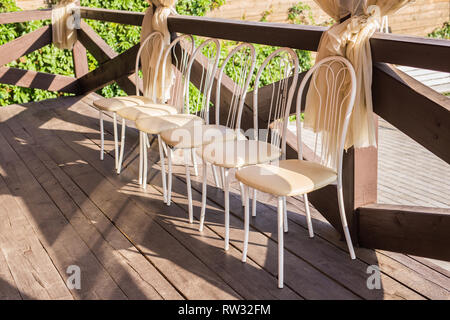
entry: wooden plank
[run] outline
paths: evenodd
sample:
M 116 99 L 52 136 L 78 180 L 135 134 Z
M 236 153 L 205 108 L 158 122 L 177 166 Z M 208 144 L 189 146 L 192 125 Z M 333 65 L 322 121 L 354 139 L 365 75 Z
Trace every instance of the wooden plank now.
M 15 201 L 13 197 L 10 195 L 11 202 L 4 198 L 2 209 L 6 209 L 0 211 L 0 217 L 2 221 L 0 228 L 0 240 L 2 255 L 4 255 L 6 264 L 13 276 L 21 297 L 25 299 L 73 299 L 63 280 L 37 237 L 33 231 L 31 226 L 22 212 L 23 211 Z M 0 185 L 6 186 L 3 178 L 1 178 Z M 4 143 L 2 135 L 0 144 Z
M 32 159 L 23 162 L 6 143 L 1 143 L 3 152 L 0 154 L 2 167 L 5 171 L 4 178 L 7 185 L 16 199 L 23 208 L 27 208 L 26 215 L 39 239 L 65 282 L 69 276 L 66 272 L 69 265 L 78 265 L 81 270 L 81 289 L 71 291 L 76 298 L 89 299 L 122 299 L 126 298 L 89 249 L 82 239 L 78 236 L 73 228 L 67 221 L 27 168 L 36 165 Z M 0 113 L 1 117 L 13 114 L 17 119 L 31 113 L 24 107 L 10 107 Z M 39 129 L 43 134 L 48 134 L 45 124 L 46 120 L 35 118 L 43 126 Z M 42 171 L 43 179 L 48 179 L 47 174 Z M 39 110 L 33 110 L 31 114 L 39 114 Z M 4 133 L 5 126 L 1 126 L 0 130 Z
M 138 12 L 129 11 L 121 10 L 112 10 L 99 8 L 85 7 L 81 7 L 80 12 L 81 18 L 112 22 L 117 23 L 132 25 L 141 26 L 143 21 L 144 13 Z
M 95 157 L 98 140 L 94 144 L 85 142 L 91 147 L 88 153 L 86 149 L 73 144 L 72 148 L 83 154 L 86 160 L 100 172 L 120 190 L 127 189 L 129 196 L 150 218 L 159 223 L 174 237 L 183 244 L 204 263 L 212 269 L 244 298 L 249 299 L 299 299 L 300 297 L 287 288 L 281 291 L 276 288 L 276 280 L 270 275 L 251 261 L 246 265 L 242 264 L 240 260 L 241 253 L 233 248 L 227 253 L 223 253 L 223 239 L 208 229 L 201 234 L 197 232 L 196 225 L 191 225 L 187 220 L 186 212 L 176 206 L 166 207 L 162 203 L 161 193 L 149 187 L 146 193 L 139 192 L 135 185 L 126 181 L 126 174 L 134 176 L 136 168 L 134 163 L 124 171 L 120 178 L 115 175 L 111 175 L 113 162 L 109 157 L 103 161 L 98 161 L 98 156 Z M 91 127 L 97 124 L 89 117 L 84 117 L 84 121 L 77 122 L 83 127 L 82 131 L 88 133 L 92 131 Z M 79 108 L 83 115 L 89 115 L 97 112 L 91 107 Z M 70 116 L 60 109 L 54 109 L 60 116 L 68 120 Z M 254 270 L 250 275 L 245 274 L 250 270 Z M 84 111 L 88 109 L 92 110 L 88 114 Z
M 270 23 L 244 21 L 176 15 L 168 17 L 169 31 L 194 34 L 201 36 L 279 46 L 284 46 L 306 50 L 316 51 L 322 34 L 327 29 L 324 27 L 296 25 L 292 24 Z M 392 63 L 442 71 L 450 72 L 450 67 L 446 62 L 446 57 L 450 55 L 450 45 L 448 41 L 442 40 L 380 33 L 376 33 L 370 40 L 374 62 L 381 62 Z M 143 14 L 101 9 L 82 8 L 82 17 L 89 17 L 95 19 L 138 25 L 142 25 Z M 422 59 L 426 55 L 429 59 Z
M 78 94 L 80 90 L 77 79 L 72 77 L 26 70 L 16 68 L 0 67 L 0 83 L 14 85 L 22 87 L 31 88 L 70 93 Z
M 386 282 L 383 282 L 383 288 L 385 297 L 398 298 L 403 296 L 399 293 L 403 291 L 401 283 L 405 284 L 421 294 L 433 299 L 441 299 L 448 296 L 449 292 L 428 279 L 424 279 L 422 275 L 417 273 L 414 269 L 407 268 L 394 261 L 385 255 L 379 254 L 367 249 L 356 248 L 358 258 L 370 265 L 378 265 L 381 271 L 384 271 L 386 275 Z M 345 251 L 347 250 L 345 242 L 340 241 L 337 234 L 320 214 L 312 207 L 316 236 L 318 232 L 323 238 L 323 231 L 326 230 L 326 239 Z M 223 225 L 222 208 L 213 206 L 212 218 L 211 223 L 213 227 Z M 301 224 L 306 230 L 306 224 L 303 211 L 303 216 L 298 215 L 299 207 L 290 206 L 290 210 L 294 212 L 289 214 L 289 219 L 297 223 L 301 220 Z M 272 212 L 269 216 L 276 217 L 276 210 L 273 206 L 273 198 L 260 193 L 258 197 L 259 200 L 270 205 Z M 222 194 L 211 187 L 212 191 L 208 190 L 211 199 L 222 206 Z M 237 216 L 242 216 L 239 212 L 240 207 L 239 191 L 234 183 L 235 189 L 231 196 L 236 198 L 233 206 L 237 209 Z M 176 165 L 175 170 L 176 174 L 183 174 L 184 169 Z M 392 282 L 388 277 L 393 277 L 392 272 L 395 272 L 395 277 L 400 283 Z M 193 186 L 197 191 L 201 191 L 201 186 L 193 182 Z M 185 199 L 183 186 L 178 198 Z M 242 234 L 234 238 L 239 242 L 242 238 Z M 208 182 L 213 185 L 213 180 L 211 177 Z M 217 209 L 218 215 L 214 214 Z M 155 182 L 158 186 L 161 183 Z M 264 253 L 259 256 L 266 256 Z M 253 238 L 251 242 L 256 242 Z M 266 257 L 265 261 L 270 258 Z M 260 245 L 265 247 L 265 244 Z
M 367 264 L 358 260 L 354 261 L 350 260 L 347 252 L 339 250 L 322 239 L 318 237 L 309 240 L 306 228 L 290 223 L 289 228 L 289 233 L 285 235 L 285 250 L 303 259 L 323 273 L 356 294 L 366 299 L 419 299 L 418 295 L 398 282 L 394 281 L 387 275 L 382 274 L 383 290 L 368 290 L 366 286 L 366 275 Z M 251 225 L 256 231 L 265 235 L 276 243 L 276 210 L 272 197 L 269 201 L 265 201 L 268 205 L 258 203 L 256 218 L 252 218 Z M 223 225 L 223 193 L 210 186 L 208 190 L 209 198 L 217 204 L 208 213 L 207 222 L 216 225 Z M 263 256 L 265 265 L 271 263 L 276 264 L 276 246 L 269 250 L 274 250 L 274 255 L 264 254 L 260 250 L 268 244 L 259 242 L 253 231 L 250 237 L 249 254 L 251 255 L 252 250 L 256 250 L 254 259 Z M 240 196 L 236 185 L 233 192 L 230 206 L 232 214 L 242 220 L 242 211 Z M 233 223 L 239 227 L 231 229 L 230 239 L 240 248 L 243 237 L 242 228 L 242 221 L 238 223 Z M 288 272 L 292 272 L 300 266 L 298 261 L 293 265 L 286 261 L 286 278 Z M 176 177 L 183 177 L 181 173 L 183 169 L 175 166 Z M 185 197 L 182 188 L 180 194 L 174 201 L 182 201 Z M 193 181 L 194 190 L 200 191 L 201 185 Z M 303 277 L 294 277 L 297 281 L 304 281 Z M 200 195 L 193 192 L 195 199 L 199 199 Z M 263 198 L 263 194 L 259 194 L 259 198 Z M 210 179 L 210 185 L 214 180 Z M 319 282 L 316 289 L 319 290 Z M 329 264 L 328 260 L 333 262 Z M 216 210 L 218 214 L 214 214 Z
M 78 31 L 78 38 L 86 47 L 99 63 L 102 64 L 118 55 L 93 29 L 86 23 L 83 20 L 81 23 L 81 27 Z M 124 90 L 127 94 L 132 95 L 136 93 L 135 81 L 134 78 L 135 78 L 134 73 L 130 75 L 121 76 L 123 77 L 116 79 L 117 84 Z
M 372 90 L 374 112 L 403 132 L 437 156 L 448 163 L 450 163 L 450 123 L 450 99 L 434 91 L 401 71 L 389 66 L 385 64 L 376 64 L 373 74 L 373 81 Z
M 78 41 L 80 41 L 87 50 L 92 54 L 99 64 L 101 64 L 119 55 L 97 34 L 85 21 L 81 21 L 80 29 L 77 30 Z
M 82 45 L 80 41 L 78 41 L 74 44 L 73 51 L 73 59 L 74 63 L 75 75 L 78 79 L 79 78 L 83 76 L 89 72 L 89 67 L 87 57 L 87 53 L 86 48 Z
M 15 39 L 0 46 L 0 66 L 7 64 L 17 59 L 49 44 L 52 42 L 52 34 L 50 26 L 44 26 L 34 31 Z
M 278 46 L 285 46 L 305 50 L 316 51 L 322 34 L 327 29 L 324 27 L 296 25 L 291 24 L 269 23 L 198 17 L 189 17 L 180 15 L 168 17 L 169 30 L 176 32 L 189 33 L 209 37 Z M 385 62 L 441 71 L 450 72 L 450 67 L 446 60 L 450 53 L 450 42 L 442 40 L 380 33 L 376 33 L 370 40 L 373 60 L 375 62 Z M 426 55 L 429 59 L 422 59 Z
M 16 121 L 9 120 L 8 125 L 14 132 L 14 138 L 9 142 L 14 144 L 14 148 L 23 156 L 33 160 L 39 167 L 33 166 L 31 169 L 46 191 L 79 235 L 83 239 L 127 297 L 131 299 L 178 299 L 182 298 L 177 292 L 164 278 L 137 250 L 86 196 L 78 187 L 50 158 L 34 139 L 21 128 Z M 44 170 L 43 165 L 52 173 L 44 176 L 49 178 L 46 182 L 42 180 L 43 175 L 36 175 Z M 18 143 L 17 139 L 27 140 L 29 144 L 25 146 Z
M 399 206 L 378 204 L 364 207 L 358 208 L 360 223 L 359 241 L 361 245 L 368 248 L 378 248 L 386 250 L 405 253 L 450 261 L 450 252 L 448 245 L 450 238 L 450 209 L 445 209 L 403 206 Z
M 8 256 L 4 254 L 4 251 L 12 251 L 13 248 L 8 248 L 5 243 L 12 240 L 14 246 L 17 241 L 11 231 L 13 221 L 16 226 L 16 221 L 24 219 L 19 219 L 21 209 L 11 194 L 4 181 L 2 175 L 0 178 L 0 215 L 2 219 L 0 223 L 0 240 L 2 242 L 2 248 L 0 251 L 0 299 L 5 300 L 9 300 L 32 299 L 23 290 L 19 291 L 19 287 L 14 278 L 13 274 L 20 265 L 13 265 L 11 268 L 8 264 L 8 260 L 12 260 Z M 24 278 L 19 278 L 19 285 L 25 287 L 24 290 L 31 291 L 30 289 L 35 287 L 36 279 L 25 286 L 20 282 Z M 46 289 L 40 286 L 41 289 Z
M 448 40 L 444 40 L 409 36 L 393 34 L 377 33 L 370 40 L 373 62 L 383 62 L 393 64 L 397 64 L 445 72 L 450 72 L 450 66 L 447 62 L 447 58 L 450 54 L 450 44 Z M 427 59 L 423 59 L 426 55 Z
M 170 280 L 185 297 L 193 299 L 200 299 L 206 295 L 213 299 L 230 299 L 241 297 L 227 285 L 205 265 L 194 256 L 180 243 L 169 234 L 157 223 L 148 218 L 141 209 L 131 202 L 128 196 L 120 191 L 89 165 L 75 166 L 63 165 L 77 159 L 83 163 L 87 163 L 65 144 L 67 139 L 72 140 L 78 138 L 73 136 L 77 132 L 70 132 L 62 133 L 60 128 L 67 127 L 67 123 L 54 117 L 42 128 L 37 130 L 38 120 L 36 123 L 24 122 L 30 132 L 41 142 L 44 149 L 58 165 L 62 165 L 63 170 L 77 185 L 81 187 L 95 205 L 104 212 L 113 223 L 136 244 L 146 257 L 160 270 L 164 270 L 165 277 Z M 35 117 L 30 121 L 36 121 Z
M 139 48 L 139 44 L 134 46 L 118 56 L 104 63 L 96 69 L 87 74 L 79 79 L 79 83 L 82 93 L 87 93 L 101 88 L 120 78 L 131 75 L 135 66 L 135 58 Z
M 36 10 L 20 11 L 14 12 L 0 13 L 0 24 L 25 22 L 37 20 L 44 20 L 51 19 L 51 9 L 44 9 L 42 10 Z

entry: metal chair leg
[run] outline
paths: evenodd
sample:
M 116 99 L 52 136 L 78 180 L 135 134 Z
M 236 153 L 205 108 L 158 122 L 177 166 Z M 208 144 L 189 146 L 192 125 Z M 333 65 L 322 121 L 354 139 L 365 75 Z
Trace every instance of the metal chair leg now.
M 338 195 L 338 199 L 340 215 L 343 228 L 345 237 L 350 254 L 351 258 L 352 259 L 356 259 L 356 257 L 353 246 L 349 230 L 345 213 L 344 200 L 343 195 L 342 186 L 338 186 L 338 191 L 337 189 Z
M 224 180 L 224 190 L 225 206 L 224 204 L 225 210 L 225 250 L 229 250 L 229 236 L 230 228 L 229 221 L 230 223 L 229 214 L 229 169 L 225 169 L 223 172 Z
M 191 180 L 190 176 L 189 157 L 189 150 L 185 149 L 184 151 L 183 149 L 184 155 L 185 166 L 186 172 L 187 192 L 188 202 L 189 222 L 193 224 L 193 210 L 192 197 Z
M 244 245 L 242 258 L 242 262 L 246 262 L 248 249 L 249 233 L 249 219 L 250 221 L 249 214 L 249 188 L 248 186 L 244 186 L 244 215 L 244 232 L 245 230 L 244 239 Z
M 158 142 L 160 158 L 161 166 L 162 185 L 163 189 L 163 199 L 164 203 L 167 203 L 167 190 L 166 179 L 165 160 L 163 146 L 162 146 L 164 142 L 163 143 L 159 134 L 158 137 Z
M 126 125 L 126 121 L 123 117 L 122 121 L 121 140 L 120 152 L 118 166 L 117 170 L 117 174 L 120 174 L 123 161 L 124 152 L 125 142 L 125 135 Z
M 114 138 L 114 145 L 115 163 L 115 167 L 116 171 L 118 169 L 119 157 L 118 135 L 117 118 L 117 113 L 115 112 L 113 112 L 113 120 Z
M 284 238 L 283 240 L 284 234 L 283 225 L 284 217 L 283 219 L 284 214 L 283 203 L 283 197 L 279 197 L 278 200 L 278 286 L 279 288 L 283 288 L 284 280 Z
M 203 172 L 202 195 L 202 202 L 201 206 L 200 223 L 199 231 L 202 231 L 204 226 L 205 214 L 206 210 L 207 190 L 207 164 L 205 161 L 203 164 Z
M 170 206 L 171 202 L 172 184 L 172 166 L 173 150 L 169 147 L 167 146 L 168 165 L 168 173 L 167 200 L 167 206 Z
M 313 229 L 311 216 L 309 204 L 308 197 L 307 193 L 303 195 L 304 199 L 305 208 L 307 224 L 309 233 L 309 237 L 313 239 L 314 235 Z
M 143 169 L 143 188 L 145 191 L 147 187 L 148 171 L 148 151 L 147 146 L 148 142 L 148 138 L 147 134 L 144 133 L 143 136 L 143 160 L 144 164 Z
M 144 153 L 143 146 L 143 133 L 141 130 L 139 133 L 139 185 L 142 185 L 143 181 L 143 157 Z
M 197 176 L 198 176 L 198 167 L 196 155 L 195 150 L 195 148 L 192 148 L 191 150 L 191 154 L 192 162 L 194 170 L 194 175 Z
M 104 160 L 104 130 L 103 115 L 103 111 L 100 110 L 99 113 L 100 131 L 101 144 L 100 149 L 100 160 Z
M 255 189 L 253 189 L 252 206 L 252 217 L 256 217 L 256 213 L 257 199 L 257 190 Z

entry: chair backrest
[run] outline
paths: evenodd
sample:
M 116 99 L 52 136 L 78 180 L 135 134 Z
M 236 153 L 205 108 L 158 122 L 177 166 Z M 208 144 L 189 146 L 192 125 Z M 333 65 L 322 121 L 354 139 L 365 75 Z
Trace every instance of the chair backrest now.
M 309 87 L 315 91 L 319 98 L 318 112 L 315 121 L 322 124 L 322 128 L 321 132 L 313 132 L 308 129 L 308 136 L 314 155 L 314 159 L 309 159 L 337 171 L 338 175 L 338 182 L 342 182 L 342 167 L 343 155 L 347 131 L 353 108 L 356 92 L 356 77 L 354 69 L 350 62 L 345 58 L 338 56 L 332 56 L 324 59 L 316 63 L 306 74 L 300 86 L 297 98 L 296 113 L 297 135 L 298 155 L 299 159 L 303 159 L 302 129 L 306 135 L 306 130 L 301 128 L 301 107 L 303 96 L 303 92 L 308 81 L 310 79 Z M 318 73 L 322 73 L 321 78 L 326 80 L 327 86 L 327 90 L 319 90 L 317 84 Z M 343 84 L 347 82 L 351 84 L 348 86 Z M 350 90 L 343 90 L 343 88 L 350 88 Z
M 195 49 L 188 63 L 186 81 L 184 88 L 184 112 L 198 115 L 204 119 L 207 124 L 209 123 L 209 112 L 211 92 L 215 76 L 217 71 L 220 54 L 220 43 L 218 39 L 208 39 Z M 194 65 L 194 63 L 200 63 L 201 73 L 199 78 L 194 79 L 191 72 Z M 198 91 L 190 90 L 189 85 L 193 81 L 198 89 Z
M 175 106 L 179 113 L 183 113 L 184 103 L 184 90 L 186 82 L 187 71 L 190 57 L 191 57 L 195 49 L 195 44 L 193 36 L 188 34 L 181 35 L 174 39 L 164 53 L 162 59 L 162 87 L 166 89 L 166 72 L 172 69 L 166 68 L 167 64 L 171 64 L 174 76 L 171 81 L 170 86 L 170 98 L 167 103 L 173 106 Z
M 135 67 L 136 95 L 139 96 L 140 92 L 139 86 L 140 80 L 139 76 L 140 64 L 144 65 L 144 64 L 141 58 L 144 52 L 151 59 L 156 59 L 156 64 L 154 70 L 159 70 L 159 67 L 163 50 L 163 44 L 164 38 L 162 33 L 158 32 L 152 32 L 142 41 L 136 57 Z M 147 80 L 153 82 L 152 88 L 152 93 L 151 97 L 153 101 L 156 101 L 156 90 L 157 72 L 151 73 L 150 68 L 146 68 L 146 70 L 142 70 L 144 77 L 149 77 L 153 78 Z M 159 48 L 155 53 L 153 50 L 154 48 Z
M 220 67 L 216 84 L 215 123 L 220 125 L 220 114 L 221 86 L 224 72 L 230 72 L 232 75 L 232 94 L 227 113 L 223 112 L 224 117 L 226 114 L 226 122 L 223 122 L 227 127 L 240 130 L 242 112 L 247 92 L 255 68 L 256 58 L 256 51 L 253 45 L 248 43 L 242 43 L 233 49 L 227 56 Z
M 261 66 L 256 76 L 253 97 L 254 137 L 254 139 L 267 142 L 279 147 L 282 152 L 282 158 L 285 158 L 286 144 L 286 132 L 289 119 L 290 110 L 297 83 L 299 68 L 299 62 L 298 57 L 294 50 L 287 48 L 280 48 L 268 56 Z M 265 105 L 264 113 L 260 116 L 268 120 L 266 128 L 259 128 L 258 123 L 260 103 Z M 261 85 L 269 85 L 263 90 L 258 87 Z M 261 96 L 258 95 L 261 91 Z M 263 74 L 265 78 L 262 78 Z

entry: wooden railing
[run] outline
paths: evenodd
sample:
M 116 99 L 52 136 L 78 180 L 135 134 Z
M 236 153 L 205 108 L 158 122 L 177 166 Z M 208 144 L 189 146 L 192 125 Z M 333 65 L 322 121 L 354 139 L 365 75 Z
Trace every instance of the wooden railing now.
M 450 164 L 450 99 L 434 91 L 388 64 L 397 64 L 441 71 L 450 72 L 450 41 L 377 33 L 370 39 L 374 64 L 372 89 L 375 113 L 396 127 L 444 161 Z M 376 248 L 450 260 L 450 210 L 407 206 L 377 204 L 377 148 L 355 149 L 351 148 L 344 156 L 344 195 L 348 218 L 354 240 L 362 247 Z M 4 67 L 0 67 L 0 83 L 80 94 L 89 93 L 115 81 L 128 93 L 133 93 L 135 85 L 132 75 L 138 44 L 118 56 L 86 23 L 82 22 L 78 34 L 78 41 L 73 49 L 76 77 L 72 78 Z M 238 21 L 180 16 L 171 16 L 168 21 L 170 32 L 188 33 L 202 36 L 316 51 L 324 27 Z M 0 66 L 6 64 L 51 42 L 51 27 L 44 27 L 0 47 Z M 337 230 L 341 231 L 335 185 L 311 193 L 310 200 Z M 80 8 L 81 18 L 135 25 L 142 25 L 143 13 L 87 8 Z M 0 24 L 50 18 L 51 11 L 46 10 L 0 14 Z M 233 82 L 229 77 L 222 82 L 221 98 L 225 103 L 230 99 Z M 252 99 L 249 93 L 243 114 L 243 124 L 252 124 Z M 97 59 L 100 65 L 96 70 L 88 72 L 86 49 Z M 262 103 L 262 98 L 259 105 L 260 126 L 265 126 L 267 106 Z M 193 69 L 194 83 L 197 75 L 201 74 L 202 61 L 197 61 Z M 289 147 L 288 156 L 296 156 L 295 150 Z M 261 93 L 270 92 L 270 86 L 261 89 Z

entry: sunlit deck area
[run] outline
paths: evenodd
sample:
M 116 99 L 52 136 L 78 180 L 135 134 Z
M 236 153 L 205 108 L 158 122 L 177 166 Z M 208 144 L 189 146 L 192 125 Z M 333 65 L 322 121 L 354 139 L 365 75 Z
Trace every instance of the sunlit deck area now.
M 123 174 L 117 175 L 114 169 L 112 127 L 111 118 L 105 119 L 107 157 L 102 162 L 99 158 L 99 134 L 98 111 L 91 106 L 95 95 L 63 98 L 21 105 L 12 105 L 0 110 L 0 299 L 450 299 L 450 271 L 446 264 L 414 256 L 378 250 L 356 248 L 357 261 L 350 261 L 346 247 L 339 234 L 316 210 L 312 209 L 315 238 L 308 238 L 303 202 L 296 198 L 288 199 L 289 232 L 285 236 L 285 287 L 281 290 L 276 287 L 277 267 L 276 200 L 261 193 L 257 216 L 251 219 L 251 231 L 247 264 L 241 262 L 243 231 L 243 210 L 237 184 L 232 184 L 231 203 L 231 246 L 228 252 L 223 251 L 223 192 L 215 187 L 211 176 L 208 191 L 208 213 L 204 232 L 198 231 L 201 191 L 200 177 L 193 176 L 194 224 L 188 222 L 184 166 L 174 166 L 173 206 L 168 207 L 163 203 L 158 153 L 150 151 L 149 186 L 145 192 L 138 184 L 137 154 L 133 147 L 137 144 L 138 130 L 128 130 L 127 158 Z M 81 269 L 81 289 L 71 291 L 66 284 L 69 275 L 66 269 L 73 264 Z M 370 290 L 367 285 L 369 266 L 377 266 L 381 272 L 381 287 Z M 396 131 L 380 124 L 380 139 L 394 143 Z M 385 187 L 379 196 L 401 204 L 401 196 Z M 380 142 L 380 172 L 389 167 L 384 156 L 389 145 Z M 383 186 L 383 176 L 389 176 L 389 172 L 383 172 L 379 185 Z M 448 198 L 440 200 L 442 206 L 448 206 Z

